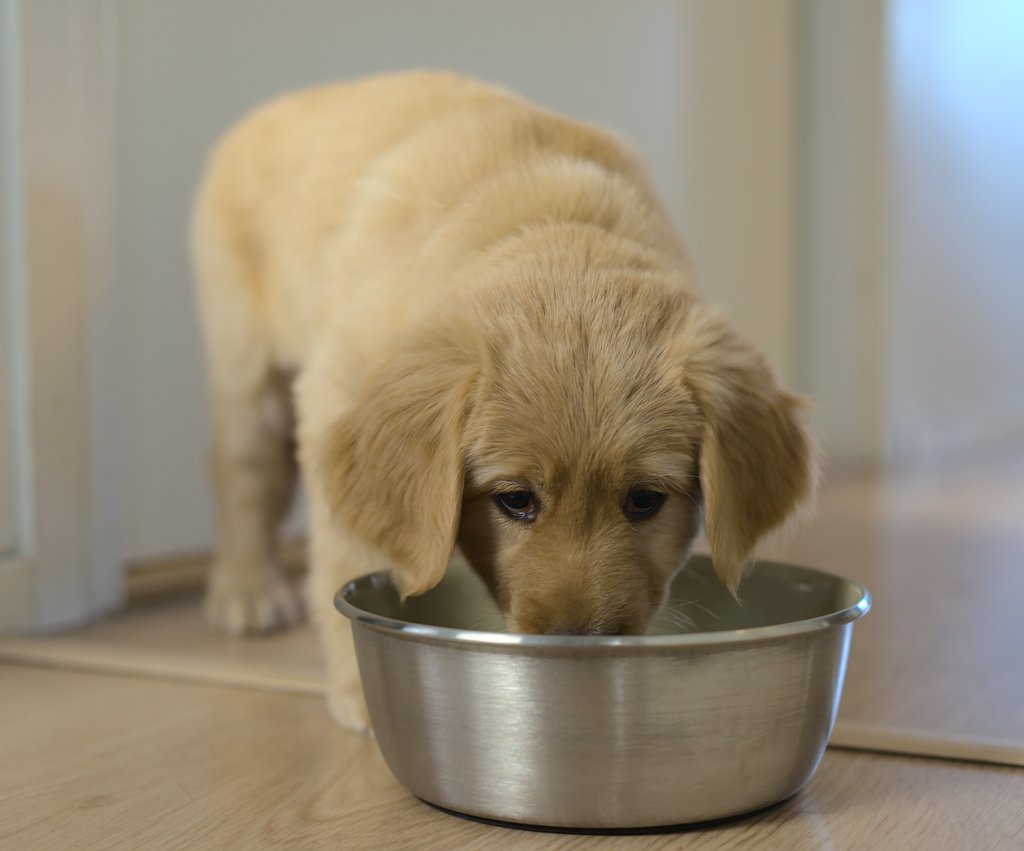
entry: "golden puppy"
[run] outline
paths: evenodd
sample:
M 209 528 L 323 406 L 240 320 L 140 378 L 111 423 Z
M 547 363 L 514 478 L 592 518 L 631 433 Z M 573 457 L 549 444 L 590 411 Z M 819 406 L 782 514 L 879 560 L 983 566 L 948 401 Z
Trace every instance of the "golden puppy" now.
M 205 604 L 210 621 L 234 634 L 285 627 L 301 609 L 275 566 L 273 535 L 294 490 L 293 421 L 311 513 L 310 607 L 322 634 L 328 665 L 330 706 L 337 720 L 352 727 L 366 725 L 348 627 L 332 608 L 332 595 L 345 581 L 364 572 L 389 569 L 407 595 L 438 583 L 457 544 L 493 591 L 514 631 L 597 634 L 643 632 L 703 522 L 720 579 L 734 590 L 759 538 L 785 520 L 813 491 L 816 464 L 796 398 L 779 389 L 766 363 L 701 302 L 693 288 L 685 256 L 639 162 L 620 142 L 602 131 L 535 108 L 506 92 L 449 74 L 417 73 L 375 78 L 288 96 L 252 114 L 225 137 L 211 158 L 194 214 L 193 245 L 209 368 L 220 539 Z

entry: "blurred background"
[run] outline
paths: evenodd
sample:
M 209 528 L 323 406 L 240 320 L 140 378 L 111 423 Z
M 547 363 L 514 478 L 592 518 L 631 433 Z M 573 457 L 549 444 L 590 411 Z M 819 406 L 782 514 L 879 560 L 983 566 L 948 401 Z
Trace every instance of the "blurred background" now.
M 692 255 L 700 284 L 793 388 L 812 396 L 833 479 L 868 473 L 932 477 L 947 469 L 987 463 L 1023 482 L 1024 401 L 1024 5 L 1012 0 L 517 0 L 348 1 L 317 0 L 0 0 L 0 629 L 50 628 L 83 621 L 120 603 L 130 571 L 171 557 L 210 550 L 214 512 L 205 473 L 207 436 L 202 363 L 186 248 L 188 208 L 208 150 L 221 132 L 253 106 L 290 89 L 381 71 L 422 67 L 451 69 L 503 84 L 542 104 L 616 129 L 642 153 Z M 1000 505 L 1007 516 L 1024 520 L 1024 504 Z

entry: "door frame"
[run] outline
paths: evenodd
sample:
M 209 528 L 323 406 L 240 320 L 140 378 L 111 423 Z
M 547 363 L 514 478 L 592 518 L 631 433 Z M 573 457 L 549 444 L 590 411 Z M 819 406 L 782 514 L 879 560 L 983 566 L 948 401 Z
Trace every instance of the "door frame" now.
M 7 632 L 54 629 L 83 622 L 116 606 L 123 598 L 123 568 L 120 557 L 118 477 L 114 460 L 116 412 L 100 410 L 99 400 L 118 397 L 98 390 L 118 380 L 115 227 L 115 195 L 117 43 L 116 0 L 53 0 L 47 3 L 0 0 L 0 281 L 7 296 L 2 320 L 10 371 L 8 435 L 14 460 L 12 537 L 0 555 L 0 630 Z

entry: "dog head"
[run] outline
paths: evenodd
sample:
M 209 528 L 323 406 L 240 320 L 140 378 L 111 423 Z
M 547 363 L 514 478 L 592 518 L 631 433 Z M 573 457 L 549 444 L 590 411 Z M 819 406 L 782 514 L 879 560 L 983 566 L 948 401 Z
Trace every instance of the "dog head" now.
M 328 496 L 338 519 L 390 560 L 404 594 L 417 594 L 440 582 L 456 542 L 491 589 L 514 632 L 635 635 L 644 631 L 704 522 L 718 576 L 734 592 L 759 538 L 782 522 L 811 494 L 815 478 L 814 449 L 800 420 L 800 401 L 779 388 L 764 360 L 691 297 L 659 280 L 621 271 L 592 281 L 582 300 L 562 297 L 545 287 L 499 290 L 468 319 L 421 331 L 368 380 L 361 402 L 334 428 L 321 460 L 327 470 Z

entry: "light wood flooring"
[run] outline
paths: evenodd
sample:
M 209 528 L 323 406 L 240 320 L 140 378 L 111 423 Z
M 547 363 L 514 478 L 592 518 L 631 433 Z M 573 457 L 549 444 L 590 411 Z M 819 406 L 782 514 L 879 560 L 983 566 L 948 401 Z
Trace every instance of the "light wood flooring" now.
M 477 824 L 435 811 L 408 795 L 390 776 L 372 740 L 341 731 L 328 720 L 319 699 L 302 695 L 0 665 L 4 699 L 0 705 L 0 847 L 12 849 L 230 849 L 278 848 L 389 849 L 635 848 L 754 849 L 1011 849 L 1024 847 L 1024 774 L 1021 770 L 830 750 L 808 788 L 789 802 L 754 817 L 684 834 L 600 837 L 531 833 Z

